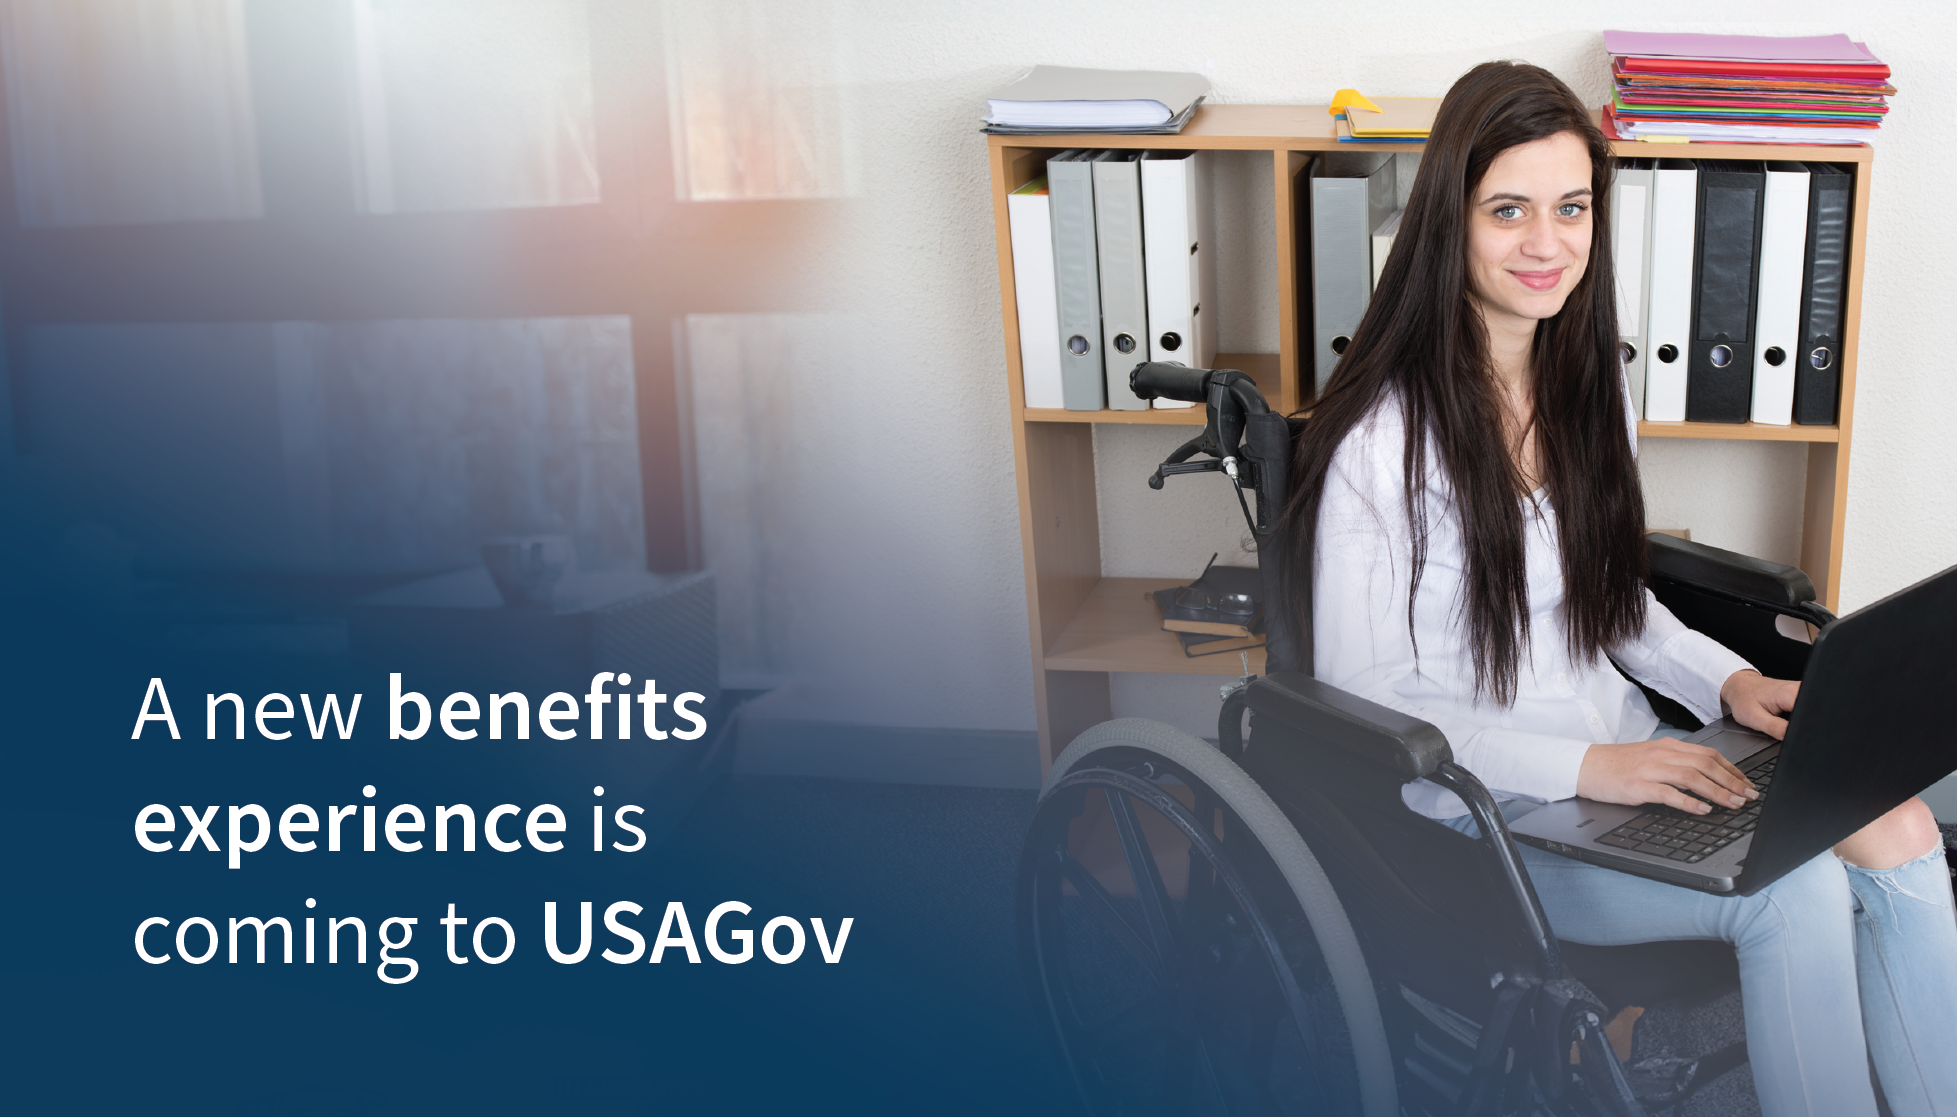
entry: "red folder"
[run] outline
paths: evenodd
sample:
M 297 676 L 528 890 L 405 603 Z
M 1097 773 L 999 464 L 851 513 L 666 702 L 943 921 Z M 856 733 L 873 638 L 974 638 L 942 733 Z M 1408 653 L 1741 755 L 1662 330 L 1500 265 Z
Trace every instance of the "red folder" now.
M 1887 80 L 1891 75 L 1890 67 L 1884 64 L 1786 63 L 1743 61 L 1719 61 L 1673 58 L 1624 57 L 1619 61 L 1625 71 L 1685 74 L 1708 74 L 1795 78 L 1852 78 L 1870 80 Z

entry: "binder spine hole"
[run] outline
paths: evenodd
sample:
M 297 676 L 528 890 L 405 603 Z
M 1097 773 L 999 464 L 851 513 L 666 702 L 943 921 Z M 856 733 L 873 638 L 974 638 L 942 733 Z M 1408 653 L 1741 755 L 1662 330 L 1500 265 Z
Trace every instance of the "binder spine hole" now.
M 1678 356 L 1678 349 L 1674 345 L 1666 344 L 1661 346 L 1656 350 L 1656 354 L 1661 362 L 1669 364 L 1675 362 Z
M 1136 347 L 1136 342 L 1132 335 L 1122 332 L 1115 337 L 1113 343 L 1118 352 L 1125 354 L 1132 353 Z
M 1817 347 L 1810 355 L 1810 365 L 1817 370 L 1825 370 L 1832 366 L 1833 360 L 1832 351 L 1827 347 Z
M 1334 337 L 1330 343 L 1330 347 L 1335 355 L 1342 355 L 1350 343 L 1350 337 L 1346 335 L 1339 335 Z
M 1180 335 L 1172 331 L 1163 333 L 1160 338 L 1160 347 L 1164 350 L 1170 352 L 1178 351 L 1182 343 Z
M 1727 367 L 1733 361 L 1733 351 L 1731 347 L 1724 344 L 1712 346 L 1708 356 L 1710 363 L 1717 368 Z
M 1084 336 L 1076 334 L 1069 339 L 1067 345 L 1070 352 L 1077 356 L 1082 356 L 1088 353 L 1091 347 L 1090 343 Z
M 1763 357 L 1770 366 L 1778 367 L 1786 360 L 1785 350 L 1777 346 L 1766 348 Z
M 1638 351 L 1635 344 L 1627 342 L 1620 343 L 1621 359 L 1624 363 L 1629 364 L 1635 361 L 1638 355 Z

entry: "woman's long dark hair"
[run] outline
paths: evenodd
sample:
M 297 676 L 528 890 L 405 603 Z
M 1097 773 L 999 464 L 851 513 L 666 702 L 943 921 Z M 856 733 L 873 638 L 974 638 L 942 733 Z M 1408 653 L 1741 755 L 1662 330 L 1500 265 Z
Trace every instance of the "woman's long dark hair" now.
M 1425 494 L 1429 440 L 1449 483 L 1465 551 L 1464 599 L 1456 604 L 1475 663 L 1476 693 L 1505 706 L 1514 702 L 1521 652 L 1531 639 L 1525 561 L 1525 482 L 1509 450 L 1487 334 L 1471 296 L 1466 257 L 1470 205 L 1491 163 L 1511 147 L 1569 132 L 1585 142 L 1592 166 L 1592 239 L 1586 271 L 1559 314 L 1538 323 L 1534 343 L 1534 408 L 1540 480 L 1556 510 L 1564 590 L 1563 636 L 1573 661 L 1581 663 L 1642 630 L 1645 620 L 1643 509 L 1620 380 L 1610 223 L 1611 150 L 1584 106 L 1560 79 L 1533 65 L 1491 61 L 1459 78 L 1441 104 L 1396 240 L 1371 303 L 1295 447 L 1292 475 L 1296 482 L 1277 532 L 1290 609 L 1310 610 L 1313 537 L 1328 469 L 1340 442 L 1377 407 L 1396 397 L 1405 422 L 1405 490 L 1413 542 L 1408 627 L 1427 554 Z

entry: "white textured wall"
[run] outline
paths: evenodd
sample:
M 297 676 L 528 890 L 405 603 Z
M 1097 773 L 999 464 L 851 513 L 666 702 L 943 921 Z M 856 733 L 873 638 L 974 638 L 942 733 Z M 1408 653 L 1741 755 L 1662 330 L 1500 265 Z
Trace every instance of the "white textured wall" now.
M 819 642 L 795 656 L 825 716 L 876 723 L 1014 729 L 1034 724 L 985 139 L 976 131 L 985 93 L 1033 63 L 1200 70 L 1213 80 L 1216 102 L 1322 103 L 1342 85 L 1386 95 L 1438 95 L 1470 65 L 1492 58 L 1527 59 L 1556 71 L 1593 105 L 1604 100 L 1608 77 L 1598 18 L 1624 28 L 1779 34 L 1851 33 L 1892 65 L 1901 94 L 1876 146 L 1842 604 L 1852 609 L 1957 561 L 1957 391 L 1951 388 L 1949 326 L 1957 227 L 1947 212 L 1957 161 L 1944 113 L 1957 96 L 1948 50 L 1957 39 L 1957 7 L 1924 3 L 1865 8 L 1800 2 L 1720 4 L 1728 22 L 1700 23 L 1706 4 L 1621 1 L 1575 23 L 1566 3 L 1466 7 L 1434 0 L 1385 0 L 1369 5 L 1124 1 L 1120 3 L 850 4 L 833 8 L 852 49 L 838 72 L 853 137 L 851 176 L 864 199 L 837 240 L 835 306 L 867 312 L 866 363 L 828 384 L 841 411 L 860 416 L 894 465 L 879 477 L 838 477 L 805 520 L 828 539 L 809 554 L 848 554 L 834 540 L 860 540 L 865 559 L 927 566 L 894 580 L 917 599 L 884 622 L 866 622 L 850 603 L 806 602 L 799 628 L 851 627 L 870 636 L 850 664 L 824 663 Z M 1653 523 L 1692 528 L 1695 539 L 1792 558 L 1800 482 L 1800 450 L 1786 446 L 1646 441 L 1643 463 Z M 1109 426 L 1097 428 L 1107 573 L 1177 575 L 1239 537 L 1233 501 L 1204 478 L 1180 479 L 1162 494 L 1144 488 L 1150 459 L 1175 441 L 1171 434 Z M 1203 687 L 1151 688 L 1147 676 L 1117 679 L 1117 705 L 1166 717 L 1174 704 L 1201 701 Z M 1275 335 L 1275 315 L 1225 304 L 1225 330 L 1246 339 Z M 1224 289 L 1262 302 L 1269 253 L 1241 261 L 1254 274 Z M 1271 218 L 1265 212 L 1225 215 L 1223 233 Z M 1247 165 L 1224 174 L 1225 183 L 1269 181 Z M 850 576 L 842 568 L 807 571 L 811 582 Z

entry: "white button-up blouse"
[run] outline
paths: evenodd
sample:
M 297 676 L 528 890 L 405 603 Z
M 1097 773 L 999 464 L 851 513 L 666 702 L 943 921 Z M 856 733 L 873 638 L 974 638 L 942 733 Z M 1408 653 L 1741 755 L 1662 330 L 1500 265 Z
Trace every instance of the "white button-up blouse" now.
M 1540 490 L 1525 510 L 1525 555 L 1531 639 L 1522 648 L 1515 703 L 1506 708 L 1475 698 L 1473 661 L 1462 616 L 1465 557 L 1448 483 L 1430 440 L 1425 500 L 1429 527 L 1426 560 L 1409 630 L 1410 536 L 1403 482 L 1403 419 L 1397 399 L 1390 399 L 1347 436 L 1334 455 L 1321 500 L 1315 553 L 1314 632 L 1316 676 L 1327 683 L 1434 724 L 1448 738 L 1455 760 L 1474 773 L 1497 798 L 1549 802 L 1575 795 L 1579 768 L 1590 743 L 1647 740 L 1659 722 L 1642 693 L 1604 659 L 1574 663 L 1562 639 L 1563 588 L 1554 510 Z M 1719 689 L 1732 673 L 1750 667 L 1741 657 L 1685 625 L 1651 597 L 1644 632 L 1610 652 L 1623 670 L 1709 721 L 1720 715 Z M 1448 818 L 1468 813 L 1457 796 L 1424 779 L 1408 785 L 1402 794 L 1409 807 L 1432 818 Z

